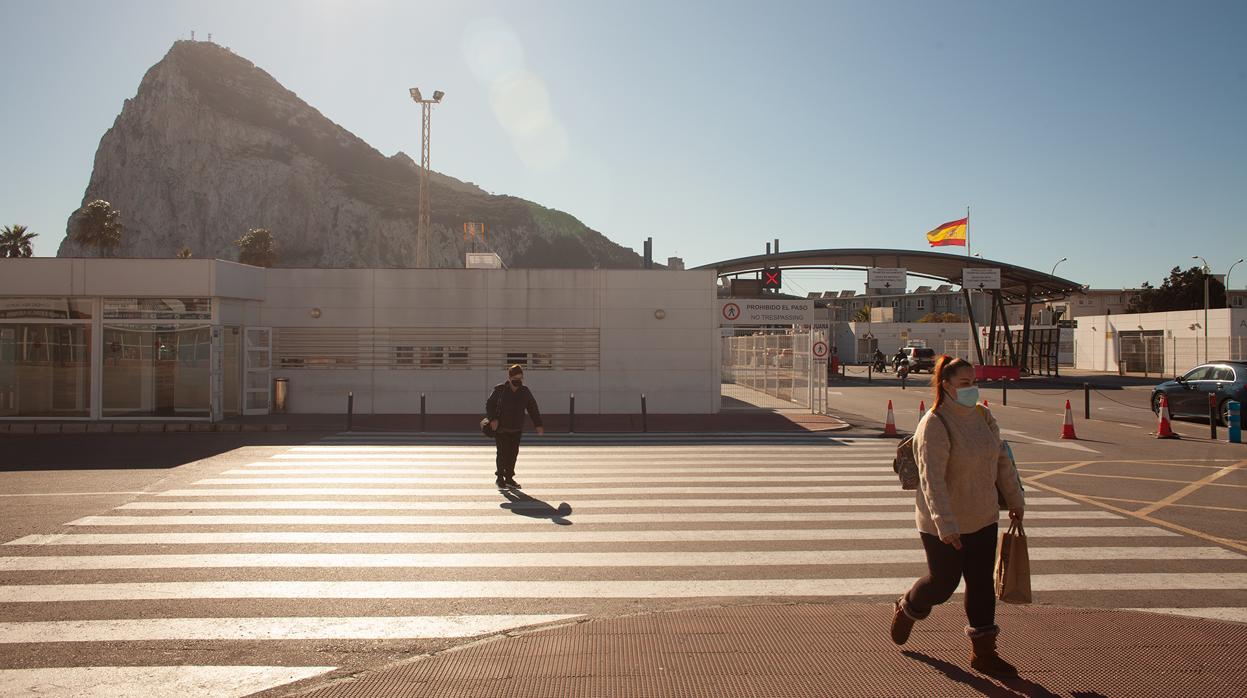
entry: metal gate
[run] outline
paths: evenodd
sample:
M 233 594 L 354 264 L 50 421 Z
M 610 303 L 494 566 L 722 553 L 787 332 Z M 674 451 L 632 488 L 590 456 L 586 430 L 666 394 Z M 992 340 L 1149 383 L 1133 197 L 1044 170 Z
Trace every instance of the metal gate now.
M 786 330 L 759 330 L 751 328 L 736 328 L 731 336 L 722 337 L 721 365 L 722 409 L 807 409 L 817 412 L 825 410 L 826 359 L 813 357 L 816 342 L 822 342 L 824 357 L 827 331 L 823 330 L 794 329 Z
M 244 329 L 245 362 L 243 415 L 258 415 L 269 414 L 271 406 L 271 372 L 272 332 L 270 328 L 248 327 Z

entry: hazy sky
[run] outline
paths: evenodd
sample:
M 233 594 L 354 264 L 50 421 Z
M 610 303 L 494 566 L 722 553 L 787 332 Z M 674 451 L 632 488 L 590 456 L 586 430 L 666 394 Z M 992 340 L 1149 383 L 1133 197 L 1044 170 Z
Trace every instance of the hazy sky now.
M 689 266 L 761 252 L 777 236 L 785 250 L 865 246 L 927 249 L 924 232 L 971 209 L 970 245 L 985 257 L 1046 270 L 1065 255 L 1059 274 L 1096 287 L 1135 286 L 1203 254 L 1220 274 L 1247 249 L 1247 2 L 635 2 L 384 2 L 380 0 L 0 2 L 0 18 L 9 46 L 0 65 L 3 129 L 0 133 L 0 224 L 23 223 L 38 233 L 36 255 L 54 255 L 69 213 L 80 204 L 98 143 L 145 72 L 178 38 L 208 37 L 254 62 L 330 118 L 388 155 L 401 149 L 418 158 L 420 120 L 406 88 L 443 89 L 448 97 L 433 113 L 432 163 L 437 171 L 569 212 L 615 241 L 638 250 L 645 236 L 655 237 L 655 257 L 683 256 Z M 791 292 L 861 287 L 861 274 L 793 271 L 784 277 Z M 1247 262 L 1230 279 L 1234 288 L 1247 287 Z

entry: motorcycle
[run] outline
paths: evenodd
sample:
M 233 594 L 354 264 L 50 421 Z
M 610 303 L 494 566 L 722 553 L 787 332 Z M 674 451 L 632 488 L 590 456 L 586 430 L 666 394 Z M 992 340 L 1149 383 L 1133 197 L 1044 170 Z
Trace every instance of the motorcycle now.
M 906 379 L 910 370 L 908 361 L 897 362 L 895 369 L 897 377 L 902 380 Z
M 878 358 L 873 361 L 872 367 L 872 371 L 879 373 L 886 373 L 886 362 L 882 358 Z

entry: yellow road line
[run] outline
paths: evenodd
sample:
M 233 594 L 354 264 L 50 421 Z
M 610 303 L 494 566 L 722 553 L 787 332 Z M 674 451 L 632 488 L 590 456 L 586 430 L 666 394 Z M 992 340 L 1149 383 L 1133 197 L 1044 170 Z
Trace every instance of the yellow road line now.
M 1082 461 L 1080 462 L 1071 463 L 1065 466 L 1053 470 L 1045 471 L 1032 477 L 1032 479 L 1036 479 L 1056 474 L 1068 473 L 1078 468 L 1092 463 L 1094 461 Z
M 1177 503 L 1170 503 L 1167 507 L 1197 509 L 1215 511 L 1238 512 L 1247 513 L 1247 508 L 1222 507 L 1207 505 L 1196 505 Z M 1149 505 L 1153 503 L 1152 501 L 1126 498 L 1097 496 L 1088 495 L 1090 498 L 1098 500 L 1116 501 L 1144 505 Z
M 1061 474 L 1080 477 L 1088 477 L 1140 481 L 1157 482 L 1188 485 L 1195 484 L 1188 480 L 1182 480 L 1136 476 L 1091 473 L 1073 472 L 1066 472 Z M 1247 485 L 1242 485 L 1223 483 L 1214 483 L 1210 481 L 1204 485 L 1216 487 L 1223 487 L 1247 489 Z M 1050 471 L 1046 474 L 1055 474 L 1065 469 L 1058 469 L 1053 471 Z M 1086 465 L 1086 463 L 1079 463 L 1078 466 Z
M 1160 500 L 1142 508 L 1137 511 L 1138 515 L 1145 516 L 1169 505 L 1207 486 L 1224 486 L 1245 487 L 1240 485 L 1218 485 L 1213 482 L 1247 464 L 1247 459 L 1223 468 L 1190 484 L 1176 492 Z
M 1085 504 L 1109 510 L 1150 524 L 1162 528 L 1189 535 L 1221 545 L 1232 548 L 1247 555 L 1247 545 L 1243 541 L 1215 536 L 1207 533 L 1155 518 L 1149 515 L 1140 515 L 1134 510 L 1126 509 L 1093 499 L 1093 498 L 1034 481 L 1033 477 L 1029 479 L 1024 478 L 1024 482 L 1042 490 L 1063 496 Z

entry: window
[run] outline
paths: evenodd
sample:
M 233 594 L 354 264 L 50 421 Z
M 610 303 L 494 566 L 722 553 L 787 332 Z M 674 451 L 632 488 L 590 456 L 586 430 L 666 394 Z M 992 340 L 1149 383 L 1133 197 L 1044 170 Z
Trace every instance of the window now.
M 921 310 L 921 309 L 925 309 L 925 299 L 920 298 L 916 300 L 916 307 Z
M 528 362 L 528 354 L 523 352 L 507 352 L 505 364 L 508 366 L 512 365 L 527 366 Z
M 421 358 L 420 367 L 425 369 L 440 368 L 444 365 L 444 350 L 442 346 L 427 346 L 420 349 Z
M 92 315 L 92 301 L 85 299 L 57 298 L 0 298 L 0 319 L 90 319 Z
M 108 319 L 171 320 L 208 320 L 212 319 L 211 298 L 106 298 L 103 302 L 103 318 Z
M 1233 300 L 1233 305 L 1240 307 L 1243 305 L 1243 296 L 1235 296 Z
M 91 328 L 88 323 L 68 324 L 31 323 L 0 325 L 0 417 L 87 417 L 90 409 Z
M 1210 366 L 1202 366 L 1193 369 L 1183 376 L 1183 380 L 1188 381 L 1208 380 L 1214 368 Z
M 396 365 L 414 365 L 415 347 L 410 345 L 401 345 L 395 347 L 395 361 Z
M 1212 373 L 1211 380 L 1227 382 L 1233 382 L 1235 379 L 1235 374 L 1233 369 L 1227 366 L 1217 366 Z
M 211 327 L 205 326 L 154 325 L 105 325 L 103 338 L 102 412 L 103 416 L 170 416 L 205 417 L 209 415 L 211 382 L 210 373 Z
M 451 366 L 465 368 L 469 365 L 469 348 L 466 346 L 451 346 L 447 348 L 448 364 Z

